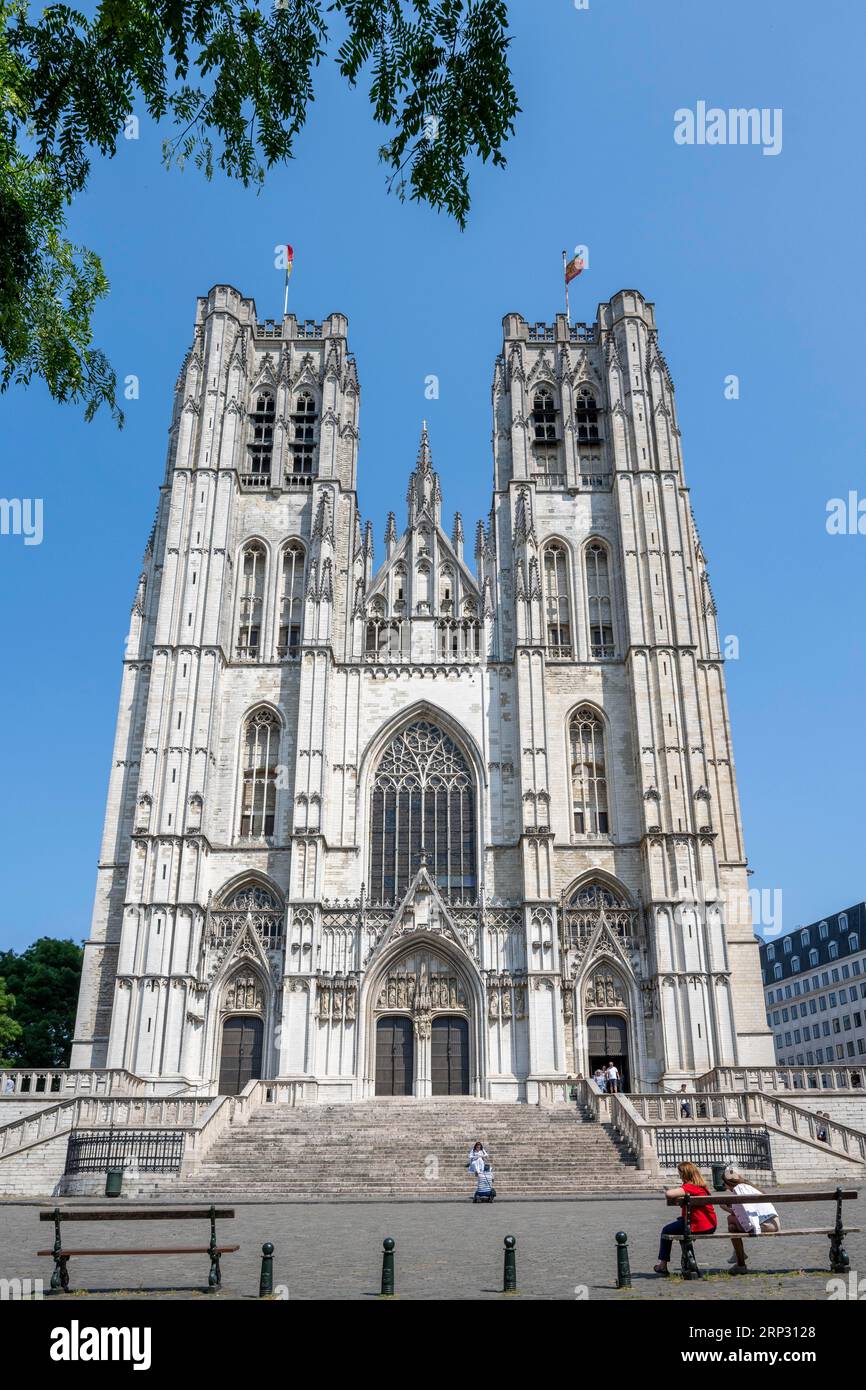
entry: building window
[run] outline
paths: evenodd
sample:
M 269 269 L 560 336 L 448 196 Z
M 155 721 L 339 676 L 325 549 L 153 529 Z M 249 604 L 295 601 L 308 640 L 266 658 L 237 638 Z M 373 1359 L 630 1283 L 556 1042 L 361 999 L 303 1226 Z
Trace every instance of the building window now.
M 591 391 L 587 388 L 582 388 L 578 393 L 575 405 L 575 420 L 578 442 L 589 442 L 598 441 L 600 437 L 599 432 L 597 404 Z
M 553 543 L 546 546 L 543 553 L 545 612 L 548 654 L 555 658 L 571 658 L 572 646 L 568 574 L 568 553 L 562 544 Z
M 859 935 L 856 933 L 851 933 L 848 937 L 848 946 L 850 951 L 854 952 L 859 950 Z
M 317 413 L 315 400 L 310 393 L 304 392 L 299 395 L 291 415 L 291 432 L 290 455 L 287 482 L 289 486 L 309 486 L 314 472 L 314 459 Z
M 790 954 L 792 947 L 791 939 L 786 937 L 783 943 L 783 950 L 785 954 Z
M 828 925 L 826 921 L 824 921 L 819 924 L 819 940 L 827 940 L 829 931 Z
M 782 965 L 778 962 L 774 967 L 774 978 L 778 980 L 782 978 Z
M 570 720 L 569 729 L 573 816 L 574 832 L 580 834 L 609 833 L 609 822 L 604 732 L 602 717 L 588 705 L 577 710 Z
M 818 965 L 819 961 L 818 951 L 813 948 L 809 952 L 809 965 L 814 967 Z
M 248 469 L 243 478 L 245 485 L 255 487 L 268 487 L 270 482 L 273 447 L 273 433 L 275 417 L 275 403 L 273 395 L 268 391 L 260 391 L 256 396 L 250 416 L 248 454 Z
M 384 752 L 376 772 L 372 792 L 370 855 L 370 900 L 389 904 L 401 901 L 420 866 L 424 861 L 440 892 L 450 902 L 476 901 L 476 826 L 474 779 L 464 756 L 452 739 L 429 721 L 417 721 L 395 736 Z
M 536 443 L 555 443 L 557 438 L 556 427 L 556 412 L 552 392 L 546 388 L 542 388 L 534 396 L 532 416 L 534 439 Z
M 768 961 L 775 961 L 775 947 L 774 943 L 769 943 L 766 948 L 766 953 Z
M 832 940 L 828 945 L 828 953 L 829 959 L 834 960 L 838 959 L 838 943 Z
M 244 730 L 242 799 L 240 833 L 243 838 L 260 838 L 273 835 L 275 822 L 276 784 L 279 755 L 280 723 L 275 713 L 267 709 L 259 709 L 249 716 Z
M 303 546 L 293 540 L 284 549 L 282 558 L 277 651 L 278 659 L 292 659 L 299 656 L 303 615 L 305 555 Z
M 239 660 L 256 661 L 260 654 L 265 585 L 266 555 L 264 546 L 258 542 L 249 542 L 242 551 L 238 627 L 236 654 Z
M 598 541 L 593 541 L 587 548 L 585 553 L 586 575 L 589 615 L 590 649 L 592 658 L 609 658 L 614 656 L 614 642 L 609 557 L 607 548 Z
M 809 933 L 807 930 L 803 930 L 800 935 L 800 940 L 802 948 L 807 948 L 809 945 Z
M 791 959 L 791 969 L 793 973 L 799 973 L 800 967 L 800 961 L 799 957 L 795 956 Z

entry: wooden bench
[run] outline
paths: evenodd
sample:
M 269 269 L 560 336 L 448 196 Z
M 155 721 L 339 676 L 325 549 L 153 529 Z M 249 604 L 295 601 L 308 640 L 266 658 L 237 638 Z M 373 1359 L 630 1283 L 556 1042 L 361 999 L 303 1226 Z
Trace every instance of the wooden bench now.
M 691 1195 L 667 1198 L 667 1205 L 681 1207 L 686 1229 L 683 1235 L 671 1237 L 681 1242 L 681 1268 L 683 1279 L 702 1278 L 695 1255 L 694 1242 L 700 1240 L 764 1239 L 816 1234 L 826 1234 L 830 1240 L 830 1270 L 837 1274 L 847 1273 L 850 1259 L 844 1249 L 844 1239 L 847 1234 L 860 1232 L 860 1227 L 844 1225 L 842 1217 L 842 1203 L 847 1200 L 857 1200 L 858 1190 L 837 1188 L 831 1191 L 763 1192 L 758 1196 L 737 1195 L 729 1191 L 705 1197 Z M 831 1230 L 824 1226 L 805 1228 L 793 1228 L 772 1232 L 730 1231 L 690 1232 L 691 1214 L 698 1207 L 712 1205 L 724 1208 L 766 1202 L 775 1206 L 786 1203 L 829 1201 L 836 1203 L 835 1221 Z
M 86 1256 L 207 1254 L 210 1259 L 208 1290 L 221 1288 L 220 1256 L 238 1251 L 239 1245 L 217 1245 L 216 1220 L 234 1219 L 235 1211 L 230 1208 L 217 1208 L 212 1205 L 208 1208 L 187 1208 L 153 1207 L 133 1209 L 103 1208 L 55 1208 L 40 1211 L 40 1220 L 55 1223 L 55 1241 L 52 1249 L 37 1251 L 39 1256 L 53 1256 L 54 1267 L 49 1286 L 56 1291 L 69 1292 L 68 1262 L 71 1257 Z M 63 1249 L 60 1223 L 69 1221 L 84 1222 L 117 1221 L 199 1220 L 210 1220 L 210 1240 L 208 1246 L 153 1248 L 87 1248 Z

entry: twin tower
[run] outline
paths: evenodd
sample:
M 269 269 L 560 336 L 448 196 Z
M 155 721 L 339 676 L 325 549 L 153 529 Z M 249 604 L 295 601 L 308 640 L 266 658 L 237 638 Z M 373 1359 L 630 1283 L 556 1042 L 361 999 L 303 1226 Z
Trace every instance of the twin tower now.
M 459 513 L 443 528 L 440 485 L 425 426 L 403 506 L 389 514 L 380 563 L 356 502 L 360 386 L 344 317 L 258 322 L 254 302 L 220 285 L 198 302 L 194 337 L 177 382 L 165 479 L 134 602 L 126 654 L 91 937 L 87 946 L 72 1066 L 125 1068 L 165 1091 L 237 1093 L 253 1078 L 278 1078 L 298 1102 L 463 1094 L 526 1102 L 564 1098 L 568 1078 L 614 1060 L 632 1091 L 673 1087 L 718 1065 L 774 1063 L 748 906 L 745 859 L 714 601 L 684 479 L 672 381 L 658 343 L 653 306 L 629 289 L 600 305 L 594 325 L 534 324 L 509 313 L 493 375 L 494 489 L 489 520 L 466 538 Z

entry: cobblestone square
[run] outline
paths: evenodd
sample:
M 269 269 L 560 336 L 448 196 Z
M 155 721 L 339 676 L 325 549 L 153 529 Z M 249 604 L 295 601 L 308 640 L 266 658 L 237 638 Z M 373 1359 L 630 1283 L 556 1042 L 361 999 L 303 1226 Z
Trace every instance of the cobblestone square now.
M 257 1296 L 262 1243 L 269 1239 L 275 1245 L 274 1284 L 287 1290 L 289 1300 L 363 1300 L 378 1296 L 383 1237 L 396 1240 L 396 1290 L 404 1300 L 495 1300 L 502 1297 L 503 1238 L 510 1233 L 517 1238 L 518 1299 L 529 1300 L 787 1300 L 828 1300 L 828 1238 L 822 1235 L 747 1241 L 750 1274 L 736 1277 L 726 1272 L 730 1246 L 722 1240 L 697 1244 L 705 1279 L 684 1283 L 677 1275 L 666 1280 L 653 1275 L 659 1229 L 672 1215 L 660 1198 L 633 1197 L 618 1199 L 535 1201 L 501 1200 L 489 1207 L 462 1202 L 235 1203 L 236 1219 L 217 1225 L 220 1242 L 241 1245 L 238 1253 L 224 1258 L 222 1298 L 249 1298 Z M 127 1298 L 162 1289 L 162 1296 L 197 1298 L 207 1281 L 207 1256 L 72 1258 L 69 1268 L 72 1287 L 79 1291 L 123 1291 Z M 0 1212 L 2 1247 L 0 1278 L 42 1279 L 47 1290 L 52 1266 L 50 1258 L 37 1259 L 35 1251 L 52 1245 L 52 1226 L 38 1221 L 38 1204 L 4 1203 Z M 103 1223 L 65 1228 L 68 1246 L 191 1245 L 189 1223 Z M 782 1208 L 783 1227 L 831 1225 L 832 1202 Z M 614 1234 L 627 1231 L 633 1284 L 630 1290 L 617 1290 Z M 866 1238 L 862 1232 L 848 1236 L 846 1246 L 855 1279 L 866 1276 Z M 866 1200 L 845 1204 L 849 1223 L 864 1226 Z M 670 1268 L 678 1269 L 677 1245 Z

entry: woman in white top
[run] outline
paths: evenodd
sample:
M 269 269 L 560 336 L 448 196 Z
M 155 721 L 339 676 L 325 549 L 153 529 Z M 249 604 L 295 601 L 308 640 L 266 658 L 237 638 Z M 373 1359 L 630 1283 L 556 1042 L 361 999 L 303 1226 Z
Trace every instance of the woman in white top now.
M 489 1161 L 489 1154 L 481 1141 L 476 1141 L 469 1153 L 469 1157 L 467 1166 L 471 1172 L 475 1173 L 479 1171 L 483 1171 L 484 1164 Z
M 728 1217 L 728 1230 L 758 1235 L 781 1230 L 777 1210 L 768 1202 L 745 1202 L 731 1205 Z M 737 1196 L 758 1197 L 762 1195 L 758 1189 L 746 1182 L 743 1174 L 734 1165 L 729 1165 L 724 1171 L 724 1180 L 727 1190 Z M 733 1255 L 728 1262 L 733 1266 L 733 1273 L 743 1273 L 747 1267 L 742 1238 L 732 1236 Z

